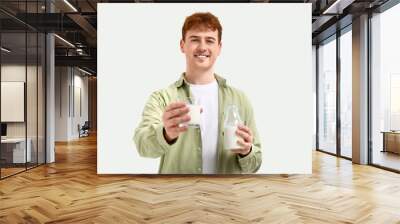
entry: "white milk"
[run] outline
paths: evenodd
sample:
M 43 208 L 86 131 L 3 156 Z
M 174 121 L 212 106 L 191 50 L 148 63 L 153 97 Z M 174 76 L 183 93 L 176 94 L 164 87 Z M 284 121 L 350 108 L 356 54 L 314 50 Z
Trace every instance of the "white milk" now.
M 189 126 L 199 126 L 200 124 L 201 119 L 200 116 L 201 106 L 199 105 L 188 104 L 187 106 L 189 107 L 189 113 L 188 113 L 191 118 L 189 122 L 188 123 Z
M 238 149 L 243 147 L 236 142 L 241 138 L 236 135 L 237 126 L 225 126 L 224 131 L 224 148 L 227 150 Z

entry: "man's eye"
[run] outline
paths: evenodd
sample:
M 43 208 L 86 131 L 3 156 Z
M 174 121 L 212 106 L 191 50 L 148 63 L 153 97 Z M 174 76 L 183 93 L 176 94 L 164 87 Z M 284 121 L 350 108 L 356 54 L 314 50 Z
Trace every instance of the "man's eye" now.
M 215 41 L 209 40 L 208 39 L 207 43 L 213 44 L 214 42 Z
M 198 42 L 200 40 L 196 39 L 192 39 L 192 42 Z

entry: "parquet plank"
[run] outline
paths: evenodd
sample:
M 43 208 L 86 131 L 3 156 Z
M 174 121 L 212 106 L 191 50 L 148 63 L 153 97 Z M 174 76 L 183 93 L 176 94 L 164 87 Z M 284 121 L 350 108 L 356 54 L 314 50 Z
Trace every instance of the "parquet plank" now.
M 318 152 L 313 152 L 313 175 L 261 175 L 225 176 L 162 176 L 130 175 L 96 175 L 96 136 L 91 136 L 74 142 L 56 144 L 56 163 L 42 166 L 0 181 L 0 223 L 180 223 L 375 223 L 400 223 L 400 175 L 372 167 L 353 164 L 351 162 Z

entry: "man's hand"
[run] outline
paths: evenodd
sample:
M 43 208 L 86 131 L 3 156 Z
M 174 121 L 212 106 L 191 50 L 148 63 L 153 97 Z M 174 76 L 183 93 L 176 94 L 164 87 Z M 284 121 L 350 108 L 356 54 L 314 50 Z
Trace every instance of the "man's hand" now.
M 236 129 L 236 134 L 243 139 L 240 139 L 236 142 L 243 148 L 231 150 L 233 151 L 231 152 L 238 154 L 242 156 L 244 156 L 248 155 L 251 151 L 253 139 L 253 135 L 251 131 L 247 126 L 243 125 L 239 125 L 237 131 Z
M 188 129 L 187 125 L 179 125 L 186 123 L 191 120 L 189 114 L 188 116 L 189 109 L 184 102 L 176 102 L 168 105 L 165 110 L 163 114 L 162 119 L 165 131 L 164 134 L 165 139 L 170 143 L 177 139 L 180 134 L 180 133 L 184 132 Z

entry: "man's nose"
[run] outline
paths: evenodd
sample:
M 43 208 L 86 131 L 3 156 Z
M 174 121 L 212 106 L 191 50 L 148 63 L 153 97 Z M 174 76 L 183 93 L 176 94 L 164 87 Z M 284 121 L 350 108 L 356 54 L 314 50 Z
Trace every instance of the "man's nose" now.
M 203 41 L 200 41 L 200 44 L 198 46 L 199 50 L 206 50 L 206 45 L 205 41 L 201 40 Z

